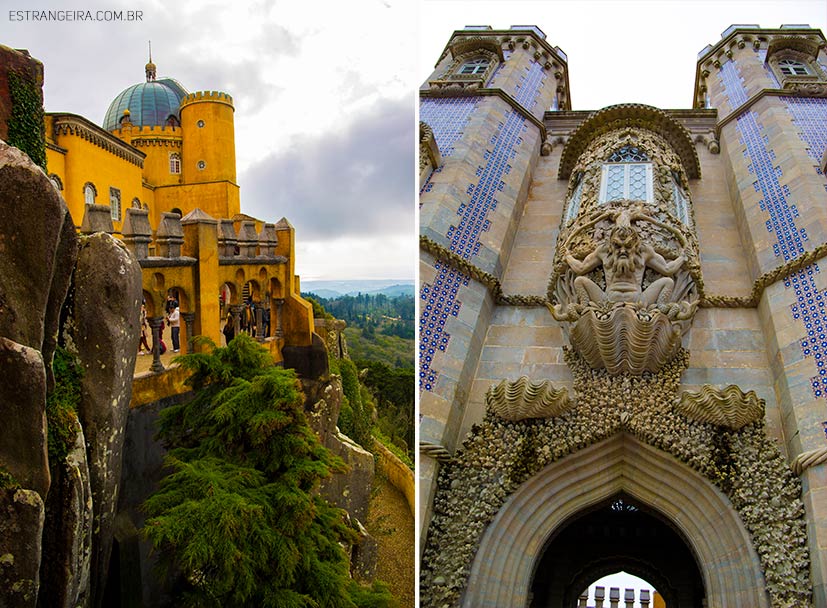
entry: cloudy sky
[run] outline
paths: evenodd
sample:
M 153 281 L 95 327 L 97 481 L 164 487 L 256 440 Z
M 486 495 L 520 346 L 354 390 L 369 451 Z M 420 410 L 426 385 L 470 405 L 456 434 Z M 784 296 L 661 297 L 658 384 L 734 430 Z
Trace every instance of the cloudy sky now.
M 360 0 L 312 2 L 261 0 L 246 2 L 131 0 L 0 0 L 0 44 L 26 49 L 45 64 L 45 110 L 74 112 L 100 124 L 111 100 L 127 86 L 143 81 L 149 39 L 159 76 L 175 77 L 188 91 L 223 90 L 234 96 L 238 178 L 243 212 L 272 222 L 286 216 L 297 232 L 297 272 L 305 279 L 413 279 L 415 264 L 415 103 L 413 94 L 415 74 L 414 4 L 406 0 Z M 140 21 L 51 22 L 18 19 L 17 10 L 142 11 Z

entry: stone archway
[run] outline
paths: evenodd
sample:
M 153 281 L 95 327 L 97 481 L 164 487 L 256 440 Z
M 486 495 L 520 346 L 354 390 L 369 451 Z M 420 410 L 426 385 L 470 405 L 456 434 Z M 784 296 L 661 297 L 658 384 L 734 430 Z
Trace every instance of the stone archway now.
M 553 463 L 529 479 L 508 499 L 484 534 L 474 559 L 462 605 L 471 608 L 510 606 L 517 607 L 527 606 L 534 570 L 550 536 L 571 517 L 622 492 L 654 511 L 673 525 L 687 541 L 696 558 L 703 580 L 708 608 L 723 608 L 727 606 L 747 606 L 765 608 L 770 605 L 759 560 L 749 534 L 726 496 L 702 476 L 667 453 L 647 445 L 625 433 L 617 433 L 612 437 Z

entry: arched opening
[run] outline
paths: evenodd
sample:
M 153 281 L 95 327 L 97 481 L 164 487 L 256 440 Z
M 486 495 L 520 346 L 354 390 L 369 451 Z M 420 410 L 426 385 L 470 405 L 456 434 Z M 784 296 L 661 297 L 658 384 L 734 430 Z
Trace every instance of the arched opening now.
M 683 534 L 659 513 L 621 492 L 577 514 L 561 525 L 550 537 L 536 566 L 531 587 L 531 606 L 575 608 L 579 597 L 592 583 L 609 574 L 622 571 L 645 580 L 658 590 L 670 608 L 694 607 L 703 605 L 704 585 L 695 557 Z
M 695 559 L 708 606 L 750 606 L 754 608 L 769 608 L 769 599 L 760 562 L 749 534 L 728 498 L 707 479 L 668 453 L 652 447 L 625 433 L 619 433 L 610 438 L 559 460 L 528 480 L 506 501 L 484 533 L 472 565 L 463 600 L 464 607 L 495 606 L 530 607 L 532 584 L 549 547 L 572 522 L 600 508 L 619 495 L 625 496 L 679 535 Z M 591 582 L 590 577 L 600 569 L 595 566 L 583 580 L 583 588 Z M 645 578 L 657 586 L 658 582 L 648 573 Z M 628 552 L 624 562 L 631 565 L 632 559 Z M 649 527 L 656 525 L 649 519 Z

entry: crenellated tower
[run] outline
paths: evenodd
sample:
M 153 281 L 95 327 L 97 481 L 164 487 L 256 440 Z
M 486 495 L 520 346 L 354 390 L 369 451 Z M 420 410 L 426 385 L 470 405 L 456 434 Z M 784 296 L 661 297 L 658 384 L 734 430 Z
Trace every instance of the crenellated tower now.
M 505 269 L 539 154 L 548 152 L 547 130 L 541 119 L 548 109 L 570 106 L 566 55 L 547 41 L 544 33 L 536 26 L 516 26 L 506 30 L 470 26 L 454 32 L 428 81 L 422 86 L 420 119 L 427 127 L 422 160 L 423 174 L 420 234 L 423 250 L 421 269 L 420 369 L 421 439 L 425 445 L 455 448 L 459 441 L 465 400 L 472 389 L 474 371 L 495 304 L 480 276 L 499 281 Z M 426 448 L 421 459 L 420 493 L 424 514 L 430 511 L 436 462 Z M 438 150 L 439 166 L 427 158 L 428 136 Z M 445 255 L 458 261 L 457 267 L 445 264 Z

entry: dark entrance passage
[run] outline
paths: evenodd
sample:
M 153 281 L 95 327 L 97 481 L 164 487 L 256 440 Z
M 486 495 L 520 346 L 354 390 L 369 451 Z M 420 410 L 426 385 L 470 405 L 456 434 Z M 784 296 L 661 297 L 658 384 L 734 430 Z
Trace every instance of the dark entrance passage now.
M 647 580 L 661 593 L 668 608 L 702 608 L 704 591 L 702 578 L 694 556 L 680 533 L 655 511 L 646 508 L 624 494 L 619 494 L 588 511 L 579 513 L 559 528 L 549 541 L 537 563 L 531 587 L 531 608 L 576 608 L 578 596 L 592 583 L 604 576 L 621 570 Z

